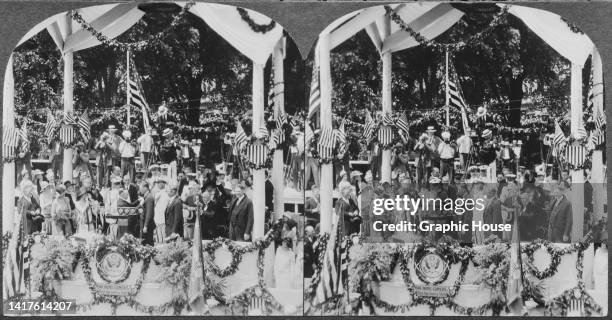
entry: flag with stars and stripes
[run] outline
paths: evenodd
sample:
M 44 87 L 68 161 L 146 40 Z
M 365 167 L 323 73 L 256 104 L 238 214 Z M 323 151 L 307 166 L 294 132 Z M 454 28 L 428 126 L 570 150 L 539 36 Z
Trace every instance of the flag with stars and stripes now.
M 346 151 L 347 143 L 346 135 L 345 130 L 345 123 L 343 120 L 341 124 L 339 128 L 340 129 L 334 130 L 335 137 L 334 138 L 338 146 L 339 153 L 343 153 Z
M 316 287 L 314 305 L 321 304 L 333 298 L 347 293 L 345 288 L 348 278 L 348 244 L 346 239 L 343 240 L 340 225 L 337 221 L 335 231 L 331 233 L 330 238 L 327 242 L 319 277 L 319 281 Z
M 591 131 L 590 139 L 590 143 L 592 143 L 593 147 L 594 148 L 601 145 L 605 142 L 605 133 L 602 129 L 598 128 L 594 129 L 596 130 Z
M 20 142 L 19 147 L 21 152 L 26 152 L 28 151 L 30 147 L 30 143 L 28 135 L 27 123 L 26 125 L 25 121 L 19 131 Z
M 143 125 L 145 132 L 149 131 L 151 128 L 151 124 L 149 108 L 148 104 L 145 99 L 139 75 L 132 60 L 130 54 L 130 63 L 131 65 L 130 70 L 133 70 L 133 72 L 127 74 L 127 104 L 134 107 L 139 108 L 142 113 L 143 119 Z
M 10 127 L 4 126 L 3 129 L 3 142 L 2 140 L 3 146 L 3 158 L 7 159 L 8 158 L 15 158 L 15 150 L 18 145 L 19 141 L 19 131 L 14 127 Z
M 409 124 L 405 113 L 401 113 L 403 114 L 398 118 L 396 122 L 396 126 L 401 136 L 402 134 L 404 137 L 408 137 L 409 135 Z
M 309 107 L 308 114 L 307 118 L 310 119 L 320 110 L 321 102 L 320 80 L 319 77 L 319 68 L 316 64 L 313 68 L 311 84 L 310 90 Z
M 557 154 L 560 154 L 560 151 L 564 149 L 567 144 L 567 140 L 568 140 L 562 130 L 557 120 L 555 120 L 555 132 L 554 134 L 552 143 L 553 149 L 557 151 Z
M 65 112 L 67 113 L 64 113 L 64 124 L 71 125 L 77 124 L 73 114 L 69 112 Z
M 386 126 L 382 126 L 378 131 L 378 140 L 381 144 L 385 145 L 389 145 L 391 144 L 394 137 L 394 134 L 391 128 Z
M 321 128 L 321 131 L 318 143 L 318 149 L 319 155 L 321 159 L 328 159 L 332 157 L 333 153 L 334 141 L 335 139 L 333 130 L 329 127 Z
M 391 113 L 389 112 L 385 112 L 382 118 L 382 124 L 385 126 L 392 126 L 396 123 L 395 122 Z
M 50 109 L 48 109 L 47 114 L 47 122 L 45 126 L 45 136 L 49 141 L 53 139 L 53 135 L 54 136 L 57 129 L 58 124 L 55 117 Z
M 261 125 L 257 131 L 257 135 L 256 136 L 261 139 L 269 137 L 269 133 L 266 127 Z
M 306 123 L 305 126 L 305 145 L 307 145 L 314 137 L 314 133 L 309 123 Z
M 587 138 L 588 134 L 584 125 L 582 121 L 581 120 L 578 126 L 575 138 L 578 140 L 581 140 Z
M 241 123 L 237 121 L 237 128 L 234 140 L 234 148 L 236 151 L 240 151 L 244 146 L 247 142 L 248 138 L 242 127 Z
M 467 113 L 468 108 L 462 95 L 459 81 L 458 76 L 454 67 L 451 63 L 449 66 L 449 72 L 448 76 L 446 80 L 446 93 L 449 107 L 453 107 L 458 109 L 461 111 L 462 123 L 463 128 L 466 135 L 469 131 L 469 123 Z
M 77 126 L 82 137 L 84 142 L 85 142 L 89 141 L 91 137 L 90 126 L 90 121 L 87 110 L 79 118 L 77 122 Z
M 366 119 L 364 129 L 364 136 L 366 139 L 366 141 L 370 141 L 372 138 L 374 133 L 375 127 L 375 122 L 372 117 L 368 109 L 366 112 Z
M 588 152 L 586 147 L 582 145 L 574 144 L 567 147 L 565 151 L 565 161 L 574 167 L 580 167 L 586 162 Z
M 63 146 L 70 145 L 75 139 L 75 134 L 73 126 L 71 125 L 64 124 L 60 129 L 59 135 L 60 141 L 65 145 Z
M 276 149 L 280 143 L 280 136 L 282 135 L 282 131 L 278 130 L 274 130 L 271 137 L 269 141 L 268 148 L 271 149 Z

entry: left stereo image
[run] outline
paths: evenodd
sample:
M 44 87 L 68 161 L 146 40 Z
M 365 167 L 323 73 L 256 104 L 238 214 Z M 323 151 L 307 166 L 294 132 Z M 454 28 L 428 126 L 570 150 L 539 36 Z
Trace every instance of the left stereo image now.
M 69 10 L 46 18 L 24 35 L 10 57 L 4 78 L 3 105 L 3 166 L 2 193 L 4 315 L 14 316 L 44 315 L 303 315 L 303 129 L 307 101 L 303 81 L 304 62 L 294 41 L 279 23 L 256 11 L 235 6 L 189 2 L 108 4 Z

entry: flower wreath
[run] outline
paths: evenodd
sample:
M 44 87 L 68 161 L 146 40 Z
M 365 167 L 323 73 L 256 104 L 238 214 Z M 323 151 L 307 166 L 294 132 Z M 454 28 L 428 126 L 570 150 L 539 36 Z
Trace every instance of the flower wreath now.
M 270 243 L 270 239 L 257 240 L 246 246 L 237 246 L 230 240 L 226 238 L 217 238 L 205 245 L 203 249 L 209 255 L 211 262 L 210 264 L 213 272 L 218 276 L 224 278 L 232 275 L 236 273 L 239 265 L 242 260 L 244 254 L 258 250 L 265 249 Z M 221 269 L 218 265 L 214 263 L 215 257 L 215 251 L 224 245 L 231 254 L 232 258 L 230 265 L 225 268 Z
M 527 256 L 526 266 L 530 273 L 540 280 L 542 280 L 550 277 L 557 273 L 560 262 L 563 255 L 570 254 L 577 251 L 580 252 L 584 251 L 590 243 L 586 241 L 575 243 L 568 247 L 563 249 L 559 249 L 554 246 L 547 240 L 537 239 L 526 245 L 522 248 L 522 252 Z M 538 270 L 534 264 L 534 252 L 540 248 L 545 248 L 550 256 L 551 262 L 544 270 Z

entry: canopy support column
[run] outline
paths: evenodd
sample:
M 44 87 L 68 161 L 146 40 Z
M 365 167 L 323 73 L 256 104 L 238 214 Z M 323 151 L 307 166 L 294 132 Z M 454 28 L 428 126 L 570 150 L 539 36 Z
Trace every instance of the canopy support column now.
M 74 86 L 73 71 L 73 59 L 74 53 L 72 50 L 63 51 L 63 58 L 64 66 L 63 81 L 64 113 L 73 113 L 73 92 Z M 72 181 L 72 172 L 73 150 L 65 147 L 63 155 L 62 181 Z M 65 34 L 68 35 L 72 34 L 72 30 L 71 11 L 66 15 Z
M 274 113 L 275 117 L 278 117 L 284 113 L 284 40 L 282 37 L 273 51 L 273 74 L 274 83 L 271 85 L 274 87 L 269 89 L 274 91 L 274 107 L 275 105 Z M 283 162 L 284 154 L 283 149 L 279 148 L 274 151 L 272 174 L 272 180 L 274 187 L 274 215 L 277 219 L 281 217 L 284 211 L 284 203 L 283 199 L 284 193 L 284 160 Z
M 3 234 L 8 231 L 13 232 L 14 223 L 15 197 L 15 162 L 3 162 L 2 181 L 2 216 Z M 13 56 L 11 53 L 5 74 L 3 92 L 3 128 L 14 127 L 14 86 L 13 63 Z
M 607 190 L 605 186 L 606 179 L 603 161 L 603 150 L 593 150 L 592 160 L 591 181 L 593 188 L 593 216 L 595 222 L 600 220 L 603 216 L 605 200 Z M 592 59 L 593 77 L 594 106 L 593 114 L 594 116 L 600 113 L 605 116 L 603 108 L 603 69 L 601 57 L 597 49 L 593 49 Z
M 571 191 L 572 199 L 569 199 L 572 204 L 572 220 L 571 241 L 581 241 L 583 234 L 584 202 L 584 182 L 583 169 L 578 170 L 571 170 L 572 189 Z M 583 123 L 579 120 L 583 118 L 582 109 L 582 66 L 573 62 L 571 65 L 571 87 L 570 106 L 571 132 L 574 136 L 578 133 L 579 127 Z
M 381 56 L 382 62 L 382 110 L 383 114 L 392 113 L 392 54 L 390 50 L 389 51 L 383 52 Z M 391 182 L 391 149 L 384 149 L 382 152 L 381 182 Z M 383 25 L 383 38 L 390 36 L 390 23 L 389 18 L 385 17 Z
M 252 196 L 253 212 L 254 217 L 253 224 L 252 239 L 264 237 L 265 213 L 265 169 L 259 169 L 257 170 L 252 170 L 253 180 L 253 192 Z M 265 126 L 263 121 L 264 115 L 264 65 L 253 62 L 252 94 L 252 134 L 256 134 L 261 127 Z
M 320 77 L 321 96 L 320 117 L 320 121 L 321 129 L 328 128 L 332 129 L 332 103 L 331 105 L 332 93 L 331 64 L 330 57 L 330 39 L 328 35 L 319 38 Z M 320 232 L 331 232 L 333 221 L 333 168 L 331 163 L 321 163 L 320 196 Z

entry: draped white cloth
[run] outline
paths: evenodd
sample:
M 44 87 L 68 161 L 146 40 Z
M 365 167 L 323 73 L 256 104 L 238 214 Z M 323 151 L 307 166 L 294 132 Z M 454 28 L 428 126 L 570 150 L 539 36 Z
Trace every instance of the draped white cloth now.
M 254 62 L 258 64 L 265 64 L 272 53 L 274 48 L 280 39 L 283 33 L 283 29 L 277 23 L 273 29 L 265 33 L 256 32 L 252 30 L 248 23 L 244 21 L 234 6 L 205 3 L 197 3 L 189 9 L 194 14 L 204 20 L 207 24 L 211 28 L 227 41 L 235 48 Z M 271 19 L 262 14 L 251 10 L 245 9 L 253 21 L 260 25 L 266 25 L 270 23 Z

